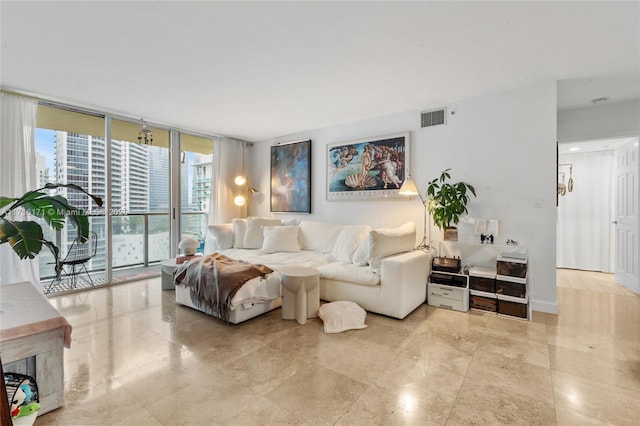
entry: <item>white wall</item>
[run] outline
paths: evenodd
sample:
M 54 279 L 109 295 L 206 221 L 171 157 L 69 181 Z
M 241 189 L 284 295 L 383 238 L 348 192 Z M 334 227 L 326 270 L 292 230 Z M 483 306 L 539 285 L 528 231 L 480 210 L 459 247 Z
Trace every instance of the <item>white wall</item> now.
M 395 227 L 409 220 L 416 222 L 420 239 L 423 214 L 422 204 L 416 199 L 401 201 L 376 201 L 326 202 L 326 145 L 409 130 L 412 138 L 411 174 L 422 191 L 426 191 L 427 181 L 438 176 L 446 168 L 452 168 L 452 178 L 474 184 L 478 197 L 469 203 L 470 216 L 497 218 L 501 220 L 501 234 L 496 243 L 502 243 L 510 238 L 529 248 L 530 256 L 531 302 L 534 310 L 557 313 L 556 290 L 556 212 L 555 201 L 556 169 L 556 82 L 546 82 L 513 91 L 448 104 L 425 106 L 424 110 L 447 105 L 450 113 L 447 125 L 420 129 L 420 111 L 401 113 L 327 128 L 312 130 L 255 144 L 250 153 L 251 182 L 261 191 L 261 196 L 252 200 L 250 214 L 270 217 L 269 194 L 270 147 L 273 143 L 311 138 L 312 142 L 312 214 L 295 216 L 279 214 L 278 216 L 343 223 L 368 223 L 375 227 Z M 472 239 L 470 222 L 459 226 L 461 239 Z M 534 197 L 542 200 L 542 207 L 534 208 Z M 432 239 L 442 239 L 439 231 L 433 230 Z
M 570 142 L 633 136 L 640 136 L 640 100 L 633 101 L 562 111 L 558 111 L 558 142 Z

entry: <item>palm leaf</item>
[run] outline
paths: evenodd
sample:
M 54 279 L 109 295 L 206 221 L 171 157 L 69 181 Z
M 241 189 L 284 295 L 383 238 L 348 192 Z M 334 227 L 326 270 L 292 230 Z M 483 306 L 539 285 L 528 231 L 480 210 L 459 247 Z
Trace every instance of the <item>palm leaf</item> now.
M 0 219 L 0 244 L 8 242 L 12 248 L 21 259 L 29 258 L 32 259 L 41 251 L 42 247 L 43 234 L 41 226 L 37 222 L 31 221 L 13 221 Z
M 103 204 L 103 200 L 99 197 L 92 194 L 88 192 L 81 187 L 77 185 L 73 184 L 48 183 L 46 183 L 44 189 L 56 189 L 62 187 L 73 189 L 81 192 L 87 195 L 101 208 Z
M 5 207 L 18 199 L 14 198 L 8 197 L 2 197 L 4 196 L 0 197 L 0 209 L 4 208 Z

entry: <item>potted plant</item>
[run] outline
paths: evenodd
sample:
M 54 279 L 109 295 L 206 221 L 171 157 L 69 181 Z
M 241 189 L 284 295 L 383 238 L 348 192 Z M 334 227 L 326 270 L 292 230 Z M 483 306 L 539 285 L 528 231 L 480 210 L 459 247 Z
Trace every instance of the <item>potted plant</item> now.
M 16 254 L 22 259 L 28 258 L 32 259 L 46 246 L 54 256 L 56 268 L 56 276 L 60 276 L 62 266 L 59 260 L 59 249 L 54 243 L 44 238 L 41 225 L 37 222 L 30 220 L 14 220 L 12 213 L 21 209 L 36 217 L 43 218 L 49 226 L 56 230 L 63 229 L 67 218 L 75 225 L 78 235 L 82 241 L 86 240 L 89 234 L 89 221 L 84 212 L 70 205 L 65 197 L 61 195 L 51 195 L 41 191 L 64 187 L 83 192 L 89 196 L 100 208 L 102 204 L 102 199 L 87 192 L 79 186 L 72 184 L 62 184 L 48 183 L 42 188 L 27 192 L 18 198 L 4 197 L 0 196 L 0 244 L 9 243 Z
M 443 171 L 439 177 L 429 182 L 427 191 L 428 199 L 428 209 L 436 226 L 444 231 L 444 240 L 457 240 L 457 225 L 462 214 L 468 213 L 467 206 L 470 199 L 470 194 L 476 195 L 475 188 L 470 184 L 463 182 L 451 183 L 450 168 Z

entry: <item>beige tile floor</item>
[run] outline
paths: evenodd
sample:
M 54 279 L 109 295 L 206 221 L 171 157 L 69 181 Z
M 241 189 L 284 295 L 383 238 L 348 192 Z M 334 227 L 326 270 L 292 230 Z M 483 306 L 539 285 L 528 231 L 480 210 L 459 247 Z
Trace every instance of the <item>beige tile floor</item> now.
M 423 425 L 509 424 L 570 425 L 601 424 L 636 425 L 640 423 L 640 297 L 621 287 L 607 274 L 558 270 L 559 315 L 535 314 L 530 322 L 471 312 L 463 313 L 422 306 L 402 321 L 368 313 L 368 328 L 335 335 L 324 335 L 319 318 L 300 326 L 294 321 L 282 321 L 278 310 L 236 326 L 229 326 L 195 311 L 175 304 L 173 291 L 161 291 L 159 278 L 54 297 L 50 300 L 74 326 L 72 348 L 65 351 L 65 407 L 38 418 L 35 425 L 75 424 L 90 425 L 128 424 L 133 425 L 223 424 L 227 425 L 314 424 L 362 425 L 416 424 Z

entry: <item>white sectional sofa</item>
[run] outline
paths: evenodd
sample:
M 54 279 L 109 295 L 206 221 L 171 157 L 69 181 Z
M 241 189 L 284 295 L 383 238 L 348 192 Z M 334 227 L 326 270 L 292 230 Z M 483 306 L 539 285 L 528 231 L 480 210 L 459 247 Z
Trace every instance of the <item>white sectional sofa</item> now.
M 290 265 L 306 266 L 317 269 L 320 273 L 320 299 L 327 301 L 347 300 L 355 302 L 368 311 L 402 319 L 426 300 L 426 284 L 430 266 L 430 259 L 427 253 L 413 249 L 415 242 L 415 225 L 411 222 L 394 229 L 373 229 L 367 225 L 344 225 L 304 220 L 294 223 L 281 223 L 280 219 L 251 217 L 246 219 L 234 219 L 233 223 L 210 226 L 206 252 L 218 251 L 229 257 L 257 264 L 264 264 L 277 271 L 279 267 Z M 177 300 L 185 299 L 184 289 L 177 288 Z M 279 306 L 272 303 L 266 310 Z

